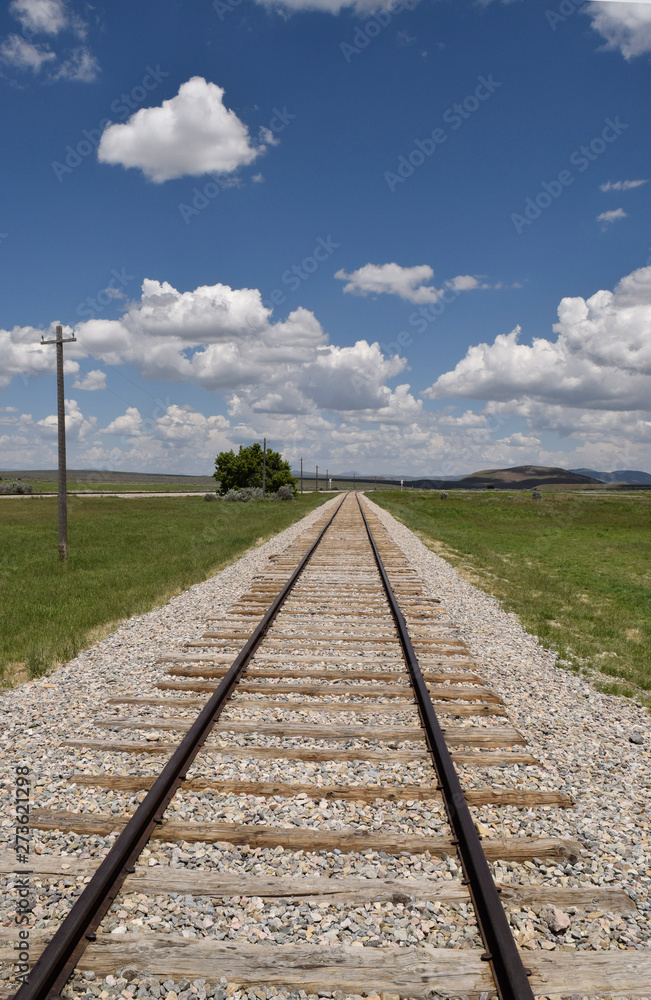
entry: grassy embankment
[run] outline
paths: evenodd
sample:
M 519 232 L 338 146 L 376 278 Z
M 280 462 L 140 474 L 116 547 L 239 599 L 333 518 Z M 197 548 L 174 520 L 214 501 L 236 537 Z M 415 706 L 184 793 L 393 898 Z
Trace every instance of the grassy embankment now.
M 331 497 L 308 493 L 290 502 L 206 503 L 202 498 L 146 498 L 133 500 L 73 497 L 69 499 L 69 559 L 65 566 L 58 561 L 57 499 L 0 499 L 0 686 L 42 675 L 50 666 L 68 659 L 106 634 L 115 623 L 153 608 L 236 560 L 247 550 L 286 528 Z
M 528 493 L 467 493 L 450 491 L 447 499 L 441 499 L 439 493 L 378 493 L 370 496 L 420 536 L 424 542 L 480 588 L 500 599 L 504 607 L 517 613 L 525 626 L 573 667 L 596 673 L 593 680 L 601 690 L 631 696 L 651 707 L 651 498 L 649 493 L 606 496 L 586 493 L 546 492 L 537 500 Z

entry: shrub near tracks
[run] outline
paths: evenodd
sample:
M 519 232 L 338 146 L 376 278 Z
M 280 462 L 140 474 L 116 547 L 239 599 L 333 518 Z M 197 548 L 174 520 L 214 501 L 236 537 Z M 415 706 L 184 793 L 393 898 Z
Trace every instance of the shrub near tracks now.
M 83 647 L 99 639 L 105 626 L 148 610 L 223 568 L 256 544 L 283 530 L 330 497 L 308 493 L 291 503 L 203 504 L 202 494 L 197 497 L 126 500 L 109 498 L 69 498 L 69 559 L 66 566 L 58 562 L 56 499 L 3 501 L 0 510 L 0 586 L 3 596 L 0 606 L 0 683 L 41 674 L 55 662 L 71 658 Z
M 421 536 L 425 542 L 486 592 L 491 593 L 519 615 L 527 628 L 574 665 L 597 669 L 620 680 L 608 682 L 603 678 L 597 686 L 612 693 L 631 694 L 651 706 L 651 665 L 647 656 L 651 640 L 651 543 L 651 495 L 646 493 L 605 495 L 588 493 L 544 492 L 539 500 L 528 493 L 450 491 L 445 503 L 440 502 L 438 492 L 373 493 L 374 499 Z

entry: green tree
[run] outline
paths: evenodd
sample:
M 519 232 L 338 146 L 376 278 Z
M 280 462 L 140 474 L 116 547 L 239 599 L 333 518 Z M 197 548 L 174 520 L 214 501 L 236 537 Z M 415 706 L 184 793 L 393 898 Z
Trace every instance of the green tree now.
M 247 487 L 262 487 L 263 465 L 263 450 L 259 442 L 248 447 L 240 446 L 238 455 L 232 451 L 220 453 L 215 460 L 216 469 L 214 476 L 219 483 L 220 492 L 225 493 L 230 489 L 239 489 Z M 266 489 L 270 492 L 274 492 L 282 485 L 287 484 L 296 485 L 296 479 L 291 476 L 290 463 L 283 460 L 280 453 L 267 448 L 266 457 Z

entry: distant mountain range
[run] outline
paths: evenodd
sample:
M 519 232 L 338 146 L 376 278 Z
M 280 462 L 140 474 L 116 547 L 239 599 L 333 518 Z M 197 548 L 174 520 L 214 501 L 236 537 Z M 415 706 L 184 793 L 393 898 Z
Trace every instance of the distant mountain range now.
M 600 472 L 588 469 L 574 469 L 568 471 L 581 475 L 596 479 L 602 482 L 609 483 L 619 483 L 632 484 L 651 485 L 651 474 L 645 472 L 632 470 L 619 470 L 612 472 Z

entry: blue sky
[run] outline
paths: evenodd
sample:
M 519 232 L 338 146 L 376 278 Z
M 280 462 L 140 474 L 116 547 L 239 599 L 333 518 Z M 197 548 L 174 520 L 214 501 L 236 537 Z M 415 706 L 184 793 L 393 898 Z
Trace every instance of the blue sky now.
M 216 452 L 266 437 L 288 457 L 335 471 L 452 475 L 489 467 L 530 463 L 604 469 L 651 468 L 651 232 L 648 97 L 651 78 L 651 3 L 520 0 L 390 0 L 262 2 L 258 0 L 114 0 L 109 4 L 64 0 L 3 0 L 0 10 L 0 76 L 3 147 L 0 222 L 0 469 L 56 466 L 54 350 L 39 343 L 60 322 L 79 339 L 65 349 L 69 466 L 210 474 Z

